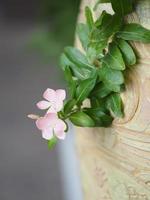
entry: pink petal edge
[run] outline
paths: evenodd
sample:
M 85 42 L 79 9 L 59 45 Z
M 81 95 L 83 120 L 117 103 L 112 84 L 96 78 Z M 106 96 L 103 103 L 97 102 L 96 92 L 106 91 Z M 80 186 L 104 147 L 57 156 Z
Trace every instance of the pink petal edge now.
M 55 90 L 48 88 L 47 88 L 43 94 L 43 98 L 44 98 L 49 101 L 55 101 L 56 97 L 56 93 Z
M 47 101 L 41 100 L 43 101 L 40 101 L 36 104 L 38 108 L 42 110 L 47 109 L 50 107 L 50 103 Z
M 53 138 L 53 130 L 50 126 L 49 128 L 42 131 L 42 137 L 47 140 L 49 140 Z
M 57 99 L 59 99 L 63 101 L 66 97 L 66 91 L 62 89 L 57 89 L 59 90 L 56 90 Z

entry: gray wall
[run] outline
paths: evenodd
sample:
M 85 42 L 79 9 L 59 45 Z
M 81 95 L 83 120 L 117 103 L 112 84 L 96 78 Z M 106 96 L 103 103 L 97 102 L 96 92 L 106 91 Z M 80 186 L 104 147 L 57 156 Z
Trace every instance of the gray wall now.
M 35 104 L 40 99 L 43 92 L 47 87 L 58 88 L 64 87 L 61 78 L 60 72 L 57 67 L 49 64 L 43 64 L 38 55 L 29 53 L 26 48 L 28 42 L 32 33 L 39 29 L 38 25 L 34 22 L 34 18 L 36 15 L 36 6 L 35 1 L 5 0 L 0 2 L 0 200 L 80 200 L 81 197 L 79 179 L 76 160 L 75 156 L 72 136 L 70 135 L 66 141 L 60 143 L 52 152 L 47 149 L 46 141 L 42 139 L 40 133 L 36 128 L 33 122 L 26 117 L 28 113 L 37 113 L 38 111 Z M 70 195 L 72 195 L 72 199 L 70 199 Z

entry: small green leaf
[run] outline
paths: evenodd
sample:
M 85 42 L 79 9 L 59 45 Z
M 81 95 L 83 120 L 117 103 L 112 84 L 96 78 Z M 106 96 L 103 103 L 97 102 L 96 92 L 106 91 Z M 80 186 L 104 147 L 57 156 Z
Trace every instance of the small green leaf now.
M 66 54 L 63 53 L 61 56 L 60 63 L 61 66 L 64 71 L 65 71 L 66 67 L 68 67 L 68 66 L 72 69 L 73 73 L 73 75 L 77 77 L 80 80 L 84 80 L 92 76 L 90 75 L 94 73 L 95 73 L 95 68 L 83 67 L 82 65 L 82 67 L 77 65 L 70 61 L 66 55 Z
M 72 78 L 72 73 L 69 66 L 66 66 L 64 70 L 64 72 L 65 78 L 68 83 L 72 82 L 73 76 Z
M 149 30 L 145 28 L 139 24 L 132 23 L 130 24 L 126 24 L 123 29 L 124 30 L 122 30 L 117 33 L 117 37 L 120 38 L 124 39 L 125 40 L 136 41 L 146 43 L 150 43 L 150 30 Z
M 110 69 L 112 68 L 108 68 L 104 63 L 102 66 L 103 67 L 99 69 L 99 79 L 104 82 L 105 85 L 109 84 L 110 85 L 120 85 L 124 83 L 124 79 L 123 74 L 121 71 Z
M 86 112 L 95 122 L 95 126 L 102 127 L 106 127 L 110 126 L 113 120 L 113 118 L 109 115 L 104 112 L 101 108 L 88 108 L 87 110 L 86 108 Z
M 105 104 L 106 100 L 105 98 L 101 99 L 100 99 L 96 97 L 90 97 L 91 107 L 94 108 L 101 108 L 102 111 L 106 113 L 108 112 L 108 109 L 107 109 Z
M 88 26 L 90 31 L 92 29 L 94 25 L 94 21 L 91 9 L 87 6 L 86 5 L 85 10 L 86 23 Z
M 104 41 L 98 42 L 93 42 L 89 43 L 89 46 L 86 52 L 86 55 L 88 60 L 92 65 L 94 62 L 94 60 L 101 58 L 104 56 L 103 51 L 107 45 L 107 41 L 105 39 Z
M 110 95 L 107 100 L 106 104 L 107 108 L 111 113 L 114 117 L 123 117 L 123 107 L 122 100 L 120 96 L 120 94 L 114 93 Z
M 111 91 L 116 92 L 120 92 L 122 89 L 122 85 L 115 84 L 111 83 L 111 85 L 108 81 L 106 84 L 105 82 L 105 87 L 109 89 Z
M 85 55 L 78 50 L 77 48 L 73 47 L 66 47 L 64 50 L 64 52 L 68 59 L 73 63 L 78 66 L 82 68 L 82 67 L 89 68 L 93 68 L 88 62 L 88 61 Z
M 73 98 L 75 94 L 77 82 L 76 79 L 75 81 L 72 75 L 72 73 L 69 66 L 66 66 L 65 70 L 64 71 L 65 79 L 66 79 L 69 91 L 70 97 Z
M 131 13 L 133 11 L 133 7 L 132 2 L 133 4 L 132 0 L 111 0 L 112 7 L 115 13 L 117 13 L 117 14 L 122 16 L 122 17 L 127 14 Z
M 89 42 L 89 32 L 90 34 L 88 26 L 86 24 L 80 23 L 77 25 L 77 27 L 76 31 L 79 38 L 84 49 L 86 50 L 88 46 Z
M 98 27 L 102 24 L 103 20 L 104 16 L 105 18 L 105 15 L 107 15 L 107 13 L 104 9 L 104 11 L 102 11 L 102 13 L 96 21 L 95 24 L 96 27 Z
M 118 70 L 124 70 L 125 68 L 125 64 L 121 53 L 119 49 L 116 44 L 112 43 L 109 46 L 108 52 L 104 58 L 101 60 L 108 66 L 106 67 Z
M 94 61 L 97 57 L 97 52 L 95 48 L 89 47 L 86 52 L 86 55 L 89 63 L 92 64 L 94 63 Z
M 97 76 L 96 75 L 93 77 L 85 80 L 80 83 L 76 90 L 76 96 L 77 104 L 79 104 L 88 97 L 88 96 L 94 87 L 95 85 Z
M 69 114 L 72 110 L 76 103 L 76 100 L 74 99 L 70 99 L 72 100 L 68 100 L 65 105 L 64 108 L 64 112 L 65 114 Z
M 100 24 L 100 26 L 93 28 L 93 29 L 90 35 L 90 41 L 93 42 L 97 42 L 106 41 L 104 40 L 108 41 L 109 37 L 112 36 L 112 35 L 120 30 L 122 24 L 122 20 L 116 15 L 111 15 L 105 12 L 103 12 L 102 15 L 101 21 L 99 22 Z
M 93 96 L 99 98 L 103 98 L 107 96 L 107 95 L 111 93 L 111 91 L 108 87 L 107 88 L 105 84 L 100 82 L 100 83 L 97 84 L 92 91 L 90 95 L 91 96 Z
M 48 140 L 48 144 L 47 142 L 48 145 L 48 147 L 50 150 L 56 145 L 57 141 L 57 138 L 55 136 L 50 140 Z
M 94 127 L 95 124 L 93 119 L 85 113 L 80 111 L 77 112 L 72 114 L 69 119 L 70 119 L 70 120 L 74 125 L 82 127 Z
M 74 64 L 73 63 L 72 64 L 63 52 L 60 57 L 60 61 L 59 64 L 62 69 L 65 70 L 66 66 L 70 66 Z
M 123 55 L 124 60 L 125 62 L 128 66 L 136 64 L 136 57 L 132 47 L 124 40 L 123 39 L 119 39 L 116 41 Z

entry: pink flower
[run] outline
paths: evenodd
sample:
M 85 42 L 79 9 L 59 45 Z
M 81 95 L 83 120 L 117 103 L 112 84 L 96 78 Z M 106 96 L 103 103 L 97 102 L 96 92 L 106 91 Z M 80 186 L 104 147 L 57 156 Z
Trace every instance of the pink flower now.
M 40 109 L 45 110 L 43 109 L 48 109 L 47 113 L 56 113 L 60 111 L 63 107 L 63 102 L 66 97 L 66 94 L 65 90 L 59 89 L 55 91 L 55 90 L 49 88 L 47 89 L 46 90 L 43 95 L 43 98 L 47 100 L 43 100 L 37 103 L 37 107 Z
M 47 113 L 44 117 L 40 117 L 40 118 L 36 120 L 36 125 L 38 129 L 42 131 L 42 137 L 47 140 L 48 140 L 52 139 L 54 135 L 58 138 L 61 139 L 65 139 L 66 134 L 65 131 L 67 127 L 66 126 L 65 122 L 62 120 L 58 118 L 57 114 L 53 113 Z

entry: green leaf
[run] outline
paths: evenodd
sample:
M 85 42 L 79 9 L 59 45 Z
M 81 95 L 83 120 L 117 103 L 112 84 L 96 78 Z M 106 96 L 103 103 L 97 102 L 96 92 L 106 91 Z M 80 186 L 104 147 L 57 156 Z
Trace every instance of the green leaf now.
M 95 25 L 97 27 L 99 27 L 102 23 L 103 19 L 105 16 L 106 14 L 107 16 L 107 12 L 105 10 L 103 11 L 102 12 L 98 19 L 96 20 Z
M 80 111 L 77 112 L 72 114 L 69 119 L 70 119 L 70 120 L 74 125 L 82 127 L 94 127 L 95 124 L 93 119 L 85 113 Z
M 66 66 L 65 70 L 64 71 L 65 79 L 66 79 L 69 91 L 70 97 L 73 98 L 75 94 L 76 89 L 77 81 L 73 79 L 72 73 L 69 66 Z
M 47 142 L 48 145 L 48 147 L 50 150 L 56 145 L 57 141 L 57 138 L 55 136 L 50 140 L 48 140 L 48 144 Z
M 149 30 L 145 28 L 139 24 L 132 23 L 130 24 L 126 24 L 123 29 L 124 30 L 122 30 L 117 33 L 117 37 L 120 38 L 124 39 L 125 40 L 136 41 L 146 43 L 150 43 L 150 30 Z
M 90 34 L 88 26 L 86 24 L 80 23 L 77 25 L 77 27 L 76 31 L 79 38 L 84 49 L 86 50 L 88 46 L 89 42 L 89 32 Z
M 122 100 L 120 96 L 120 94 L 114 93 L 110 95 L 107 100 L 106 104 L 107 108 L 111 113 L 114 117 L 123 117 L 123 107 Z
M 94 60 L 99 59 L 100 57 L 100 59 L 104 56 L 103 51 L 106 46 L 107 46 L 107 42 L 105 39 L 104 41 L 98 42 L 93 42 L 89 43 L 88 50 L 87 48 L 86 55 L 88 60 L 92 65 L 94 62 Z
M 90 97 L 91 107 L 94 108 L 101 108 L 102 111 L 106 113 L 108 112 L 108 109 L 107 109 L 105 104 L 106 100 L 105 98 L 101 99 L 100 99 L 96 97 Z
M 103 67 L 99 69 L 99 79 L 104 82 L 105 85 L 120 85 L 124 83 L 124 79 L 123 74 L 121 71 L 110 69 L 112 68 L 108 68 L 104 63 L 102 66 Z
M 112 7 L 115 13 L 117 13 L 117 14 L 122 16 L 122 17 L 127 14 L 131 13 L 133 11 L 133 7 L 132 2 L 133 4 L 132 0 L 111 0 Z
M 105 40 L 107 41 L 111 35 L 112 36 L 115 33 L 119 31 L 121 27 L 122 23 L 122 20 L 116 15 L 111 15 L 105 12 L 102 13 L 102 18 L 100 22 L 99 21 L 100 25 L 100 26 L 93 28 L 93 29 L 90 35 L 90 41 L 93 42 L 100 42 Z
M 123 39 L 119 39 L 116 41 L 121 51 L 125 62 L 128 66 L 136 64 L 136 57 L 132 47 L 124 40 Z
M 100 82 L 100 83 L 97 84 L 92 91 L 90 95 L 91 96 L 93 96 L 99 98 L 103 98 L 107 96 L 107 95 L 111 93 L 111 91 L 108 87 L 107 88 L 105 84 Z
M 118 70 L 124 70 L 125 68 L 125 64 L 121 53 L 119 49 L 116 44 L 112 43 L 109 46 L 108 52 L 104 58 L 101 60 L 108 66 L 106 67 Z
M 86 5 L 85 10 L 86 23 L 88 26 L 90 31 L 92 29 L 94 25 L 94 21 L 91 9 L 87 6 Z
M 74 99 L 70 99 L 72 100 L 68 100 L 65 105 L 64 108 L 64 112 L 65 114 L 69 114 L 72 110 L 73 108 L 76 104 L 76 100 Z
M 106 84 L 105 82 L 105 87 L 109 89 L 110 91 L 117 92 L 121 92 L 122 88 L 122 85 L 115 84 L 111 83 L 111 85 L 108 81 Z
M 70 66 L 74 64 L 73 63 L 72 64 L 63 52 L 60 57 L 60 61 L 59 64 L 62 69 L 65 70 L 66 66 Z
M 96 75 L 93 77 L 85 80 L 80 83 L 76 90 L 76 96 L 77 104 L 79 104 L 88 97 L 88 96 L 94 87 L 96 82 L 97 75 Z
M 88 60 L 89 63 L 92 64 L 94 63 L 94 61 L 97 57 L 97 52 L 95 48 L 91 47 L 89 47 L 86 52 L 86 56 Z
M 113 120 L 113 117 L 112 117 L 104 112 L 101 108 L 89 108 L 85 110 L 87 111 L 86 112 L 95 122 L 95 126 L 106 127 L 110 126 Z
M 64 52 L 67 57 L 71 62 L 80 67 L 83 68 L 83 67 L 88 68 L 93 68 L 88 62 L 88 61 L 85 55 L 78 50 L 77 48 L 73 47 L 66 47 L 64 50 Z
M 94 69 L 86 67 L 81 67 L 77 65 L 76 65 L 68 59 L 68 57 L 63 53 L 61 56 L 60 63 L 61 67 L 65 72 L 66 67 L 68 67 L 68 66 L 72 69 L 73 73 L 73 75 L 77 77 L 80 80 L 84 80 L 90 77 L 91 77 L 92 74 L 95 73 L 95 69 L 93 68 Z

